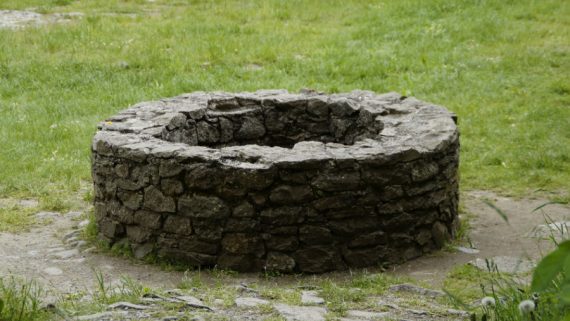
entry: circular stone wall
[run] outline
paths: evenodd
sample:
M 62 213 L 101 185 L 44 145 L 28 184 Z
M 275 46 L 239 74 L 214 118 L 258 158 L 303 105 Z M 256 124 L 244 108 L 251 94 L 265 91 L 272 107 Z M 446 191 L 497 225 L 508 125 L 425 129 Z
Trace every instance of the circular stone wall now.
M 454 116 L 444 108 L 393 93 L 380 95 L 365 91 L 356 91 L 346 94 L 325 95 L 312 92 L 291 95 L 281 89 L 251 93 L 194 93 L 159 101 L 140 103 L 101 123 L 92 145 L 92 172 L 95 190 L 95 212 L 100 237 L 112 244 L 129 245 L 137 258 L 152 255 L 194 266 L 215 266 L 242 271 L 318 272 L 403 262 L 440 247 L 454 234 L 457 226 L 458 186 L 457 178 L 459 138 Z

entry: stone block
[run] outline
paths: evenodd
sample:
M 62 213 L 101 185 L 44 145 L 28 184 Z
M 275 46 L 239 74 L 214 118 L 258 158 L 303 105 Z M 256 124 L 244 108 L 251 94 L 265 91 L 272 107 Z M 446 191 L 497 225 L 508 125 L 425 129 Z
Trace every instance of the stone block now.
M 300 270 L 309 273 L 321 273 L 336 270 L 340 270 L 346 268 L 337 249 L 331 246 L 314 246 L 312 247 L 304 248 L 297 251 L 293 254 L 293 256 Z
M 268 250 L 271 250 L 285 252 L 291 252 L 296 250 L 299 246 L 299 242 L 297 236 L 292 236 L 272 235 L 265 243 Z
M 276 204 L 289 205 L 295 204 L 304 203 L 313 199 L 313 193 L 312 189 L 308 186 L 304 185 L 295 186 L 289 185 L 282 185 L 273 189 L 270 194 L 269 198 L 272 202 Z
M 182 215 L 190 217 L 208 219 L 222 219 L 228 217 L 230 213 L 230 209 L 223 200 L 218 197 L 213 196 L 191 195 L 192 196 L 181 197 L 178 202 L 178 212 Z
M 290 273 L 294 271 L 296 263 L 294 259 L 288 255 L 283 253 L 275 252 L 269 252 L 265 264 L 265 269 L 268 271 L 272 271 L 284 273 Z
M 182 194 L 184 191 L 184 187 L 182 183 L 179 180 L 175 179 L 162 179 L 161 182 L 161 188 L 160 188 L 164 195 L 172 196 L 176 196 Z
M 241 233 L 237 233 L 233 234 L 228 234 L 223 237 L 222 242 L 222 249 L 228 253 L 235 254 L 251 254 L 257 257 L 261 257 L 265 254 L 265 250 L 264 246 L 263 241 L 260 237 Z
M 164 221 L 163 230 L 168 233 L 171 233 L 179 235 L 188 235 L 192 234 L 192 226 L 191 221 L 189 218 L 176 215 L 168 215 Z
M 139 210 L 134 213 L 134 222 L 137 224 L 150 229 L 160 229 L 162 226 L 162 217 L 160 213 L 144 210 Z
M 324 244 L 328 244 L 332 243 L 333 239 L 334 239 L 329 229 L 321 226 L 304 225 L 299 229 L 299 233 L 300 241 L 306 244 L 311 245 Z
M 144 207 L 150 210 L 158 212 L 176 212 L 176 205 L 173 198 L 164 195 L 160 190 L 153 186 L 150 186 L 144 190 Z

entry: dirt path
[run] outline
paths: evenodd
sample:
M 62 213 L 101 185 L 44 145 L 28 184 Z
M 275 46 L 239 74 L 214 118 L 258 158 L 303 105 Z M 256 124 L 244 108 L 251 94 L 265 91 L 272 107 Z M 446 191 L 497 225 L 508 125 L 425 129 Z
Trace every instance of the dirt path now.
M 59 215 L 47 213 L 43 214 L 44 222 L 28 232 L 16 234 L 0 232 L 0 276 L 12 274 L 36 279 L 44 285 L 61 293 L 71 293 L 93 289 L 96 283 L 95 271 L 101 271 L 110 284 L 118 282 L 123 276 L 127 276 L 148 286 L 160 288 L 175 288 L 185 276 L 182 272 L 166 271 L 156 266 L 144 264 L 127 259 L 94 253 L 89 250 L 85 251 L 86 246 L 77 239 L 73 233 L 81 219 L 77 214 Z M 570 221 L 570 207 L 561 205 L 549 205 L 542 210 L 532 213 L 533 209 L 545 203 L 545 199 L 518 199 L 498 196 L 489 192 L 473 191 L 464 194 L 463 199 L 466 210 L 471 216 L 470 240 L 480 253 L 469 254 L 458 251 L 442 251 L 411 261 L 392 270 L 396 275 L 407 275 L 430 283 L 436 287 L 440 286 L 448 271 L 455 266 L 463 264 L 478 258 L 487 258 L 498 256 L 527 257 L 536 260 L 552 246 L 549 241 L 538 241 L 528 235 L 537 225 L 544 224 L 543 213 L 547 213 L 554 221 Z M 241 282 L 263 282 L 263 278 L 258 274 L 241 274 L 234 280 L 237 285 Z M 509 225 L 492 209 L 482 201 L 486 199 L 490 200 L 505 212 L 509 221 Z M 282 284 L 296 283 L 311 277 L 286 276 L 277 281 Z M 348 273 L 333 273 L 323 276 L 335 279 L 349 278 Z
M 544 199 L 521 199 L 498 196 L 490 192 L 480 191 L 471 191 L 462 195 L 466 213 L 470 218 L 471 229 L 469 235 L 472 245 L 480 252 L 471 254 L 458 251 L 452 253 L 443 251 L 408 262 L 395 268 L 394 272 L 423 280 L 435 286 L 439 286 L 445 277 L 447 272 L 455 266 L 467 263 L 477 258 L 491 258 L 499 256 L 536 260 L 553 248 L 552 241 L 531 237 L 537 226 L 545 224 L 545 213 L 554 221 L 570 221 L 570 209 L 567 205 L 554 204 L 548 205 L 537 211 L 533 212 L 534 209 L 548 202 Z M 508 223 L 493 209 L 483 202 L 485 200 L 490 201 L 505 213 L 508 219 Z
M 5 233 L 0 233 L 0 276 L 10 273 L 36 279 L 48 286 L 56 288 L 63 292 L 74 292 L 92 288 L 95 283 L 95 271 L 100 271 L 112 282 L 116 282 L 123 276 L 128 276 L 134 279 L 153 286 L 173 286 L 181 280 L 180 274 L 161 271 L 158 267 L 147 265 L 122 258 L 114 257 L 82 251 L 85 247 L 81 248 L 73 246 L 75 242 L 74 236 L 65 238 L 77 226 L 77 222 L 64 215 L 49 219 L 52 223 L 35 228 L 28 232 L 19 234 Z

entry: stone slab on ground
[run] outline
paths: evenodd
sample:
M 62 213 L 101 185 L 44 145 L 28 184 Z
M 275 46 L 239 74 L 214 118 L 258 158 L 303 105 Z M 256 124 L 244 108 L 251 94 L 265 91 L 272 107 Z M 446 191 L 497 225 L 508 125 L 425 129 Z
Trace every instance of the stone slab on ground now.
M 257 298 L 249 297 L 239 297 L 241 298 L 236 298 L 234 302 L 235 302 L 236 306 L 242 308 L 250 308 L 255 307 L 261 305 L 270 304 L 270 302 L 266 300 Z
M 488 266 L 487 262 L 489 262 L 495 266 L 500 272 L 514 274 L 522 274 L 527 273 L 533 270 L 536 265 L 534 261 L 519 257 L 505 256 L 497 256 L 487 259 L 478 258 L 468 263 L 474 266 L 479 269 L 484 271 L 488 271 Z
M 184 303 L 188 306 L 194 308 L 200 309 L 204 309 L 210 311 L 212 311 L 212 309 L 204 304 L 201 300 L 195 297 L 187 295 L 179 295 L 172 298 Z
M 302 291 L 301 294 L 301 300 L 302 304 L 307 305 L 320 305 L 325 303 L 324 299 L 318 296 L 318 292 L 316 291 Z
M 343 321 L 364 321 L 375 320 L 373 321 L 380 320 L 386 320 L 392 317 L 391 313 L 385 312 L 375 312 L 356 310 L 350 310 L 346 312 L 346 317 L 341 319 Z
M 118 302 L 108 306 L 109 311 L 110 310 L 145 310 L 149 309 L 149 306 L 135 304 L 128 302 Z
M 462 253 L 469 254 L 477 254 L 481 251 L 475 248 L 467 247 L 458 246 L 454 248 Z
M 445 293 L 441 291 L 437 290 L 433 290 L 420 287 L 415 285 L 409 284 L 398 284 L 389 287 L 389 290 L 395 292 L 404 292 L 416 294 L 428 297 L 440 297 L 445 295 Z
M 75 320 L 80 321 L 94 321 L 107 320 L 111 320 L 118 319 L 122 317 L 124 317 L 129 313 L 126 311 L 117 311 L 115 312 L 105 312 L 87 315 L 79 316 L 75 318 Z
M 283 304 L 275 304 L 274 306 L 281 316 L 285 318 L 288 321 L 325 321 L 325 316 L 327 312 L 326 308 L 320 307 L 312 307 L 298 306 L 294 306 Z
M 51 256 L 57 259 L 63 260 L 67 260 L 80 254 L 79 250 L 77 249 L 71 249 L 69 250 L 65 250 L 58 252 L 53 253 Z

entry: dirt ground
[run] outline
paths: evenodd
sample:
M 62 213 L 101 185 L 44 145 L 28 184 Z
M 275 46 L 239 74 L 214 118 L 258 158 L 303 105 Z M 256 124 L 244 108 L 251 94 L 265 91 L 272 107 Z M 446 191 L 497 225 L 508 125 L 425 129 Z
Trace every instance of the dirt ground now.
M 505 256 L 525 259 L 537 260 L 553 248 L 553 243 L 545 238 L 538 239 L 532 236 L 536 227 L 545 224 L 545 216 L 557 222 L 570 221 L 570 206 L 559 204 L 551 204 L 533 212 L 538 207 L 549 201 L 543 198 L 519 198 L 503 197 L 487 191 L 471 191 L 462 194 L 464 207 L 463 217 L 469 217 L 471 229 L 468 236 L 472 244 L 480 252 L 475 254 L 469 254 L 458 251 L 453 252 L 441 251 L 406 263 L 393 269 L 396 274 L 405 275 L 428 282 L 434 286 L 440 286 L 446 275 L 454 266 L 465 264 L 477 258 L 492 258 L 498 256 Z M 507 215 L 508 223 L 493 209 L 483 201 L 488 200 Z
M 125 258 L 114 257 L 89 250 L 85 251 L 88 245 L 79 248 L 72 245 L 80 240 L 68 235 L 75 230 L 81 219 L 73 215 L 48 214 L 44 216 L 43 223 L 37 225 L 28 232 L 18 233 L 0 233 L 0 276 L 11 274 L 37 279 L 42 284 L 61 293 L 72 293 L 92 289 L 96 283 L 95 271 L 100 271 L 111 284 L 118 282 L 123 276 L 127 276 L 148 286 L 166 289 L 176 287 L 184 277 L 184 272 L 167 271 L 157 266 L 146 264 Z M 409 276 L 426 282 L 435 287 L 439 287 L 450 269 L 478 258 L 490 258 L 496 256 L 508 256 L 537 259 L 552 247 L 551 242 L 528 237 L 535 227 L 544 223 L 544 214 L 548 214 L 554 221 L 570 221 L 570 209 L 567 205 L 551 204 L 536 212 L 531 211 L 548 201 L 544 199 L 519 199 L 499 196 L 486 191 L 470 191 L 462 195 L 465 210 L 463 216 L 469 217 L 471 228 L 469 235 L 472 244 L 480 253 L 469 254 L 458 251 L 443 250 L 392 268 L 388 273 Z M 233 280 L 237 282 L 263 282 L 261 274 L 240 274 Z M 482 201 L 489 200 L 505 212 L 508 218 L 509 225 L 491 208 Z M 280 278 L 279 283 L 302 282 L 304 278 L 313 278 L 313 276 L 287 276 Z M 322 276 L 337 279 L 350 278 L 350 273 L 338 272 Z M 375 272 L 375 268 L 368 271 Z

